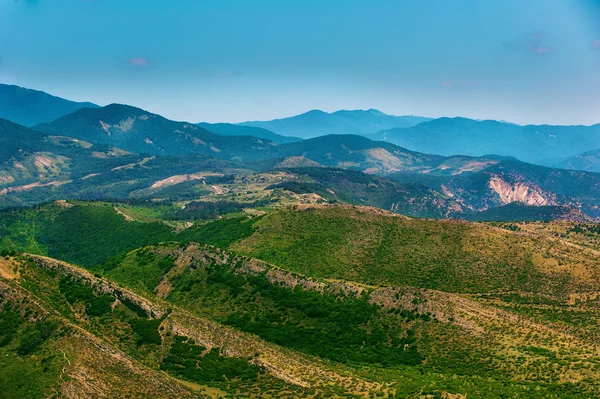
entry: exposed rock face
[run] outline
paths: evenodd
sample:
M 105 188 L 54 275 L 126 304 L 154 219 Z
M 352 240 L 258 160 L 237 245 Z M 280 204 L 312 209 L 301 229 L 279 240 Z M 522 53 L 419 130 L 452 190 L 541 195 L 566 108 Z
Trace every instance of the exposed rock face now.
M 551 197 L 543 192 L 540 188 L 533 185 L 528 185 L 521 182 L 517 182 L 512 184 L 507 182 L 497 175 L 491 177 L 489 183 L 489 187 L 499 196 L 502 203 L 505 204 L 516 202 L 523 203 L 529 205 L 541 206 L 550 205 L 555 205 L 555 203 Z
M 135 304 L 145 311 L 149 318 L 153 318 L 157 319 L 162 317 L 166 312 L 166 310 L 127 289 L 118 287 L 103 279 L 96 277 L 90 273 L 64 262 L 42 256 L 34 255 L 29 254 L 29 257 L 35 264 L 42 268 L 53 269 L 60 273 L 71 276 L 75 278 L 87 280 L 93 288 L 100 292 L 113 295 L 118 299 L 122 301 L 128 301 Z

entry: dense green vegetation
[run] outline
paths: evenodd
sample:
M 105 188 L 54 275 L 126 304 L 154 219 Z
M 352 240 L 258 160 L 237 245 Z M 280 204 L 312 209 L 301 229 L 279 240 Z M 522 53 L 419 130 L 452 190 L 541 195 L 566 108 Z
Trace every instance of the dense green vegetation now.
M 8 307 L 4 307 L 0 313 L 0 347 L 6 346 L 12 342 L 16 335 L 20 326 L 24 321 L 23 317 L 16 311 Z
M 312 291 L 279 287 L 268 282 L 264 276 L 238 276 L 230 265 L 219 266 L 215 264 L 207 268 L 191 269 L 171 281 L 173 290 L 168 298 L 172 302 L 188 305 L 219 321 L 245 331 L 253 333 L 269 341 L 307 353 L 342 362 L 386 365 L 419 364 L 422 359 L 417 350 L 412 330 L 400 321 L 414 320 L 429 321 L 429 316 L 406 312 L 399 314 L 399 320 L 386 320 L 385 313 L 364 298 L 338 298 Z M 173 264 L 172 258 L 168 255 L 153 252 L 152 247 L 134 252 L 122 260 L 119 266 L 112 264 L 105 270 L 111 278 L 127 285 L 140 287 L 150 291 L 154 290 L 164 275 L 158 275 L 162 264 Z M 162 268 L 164 274 L 168 268 Z
M 0 292 L 0 388 L 0 398 L 4 399 L 21 398 L 47 398 L 55 388 L 57 378 L 63 365 L 63 359 L 56 354 L 51 342 L 57 338 L 58 322 L 51 317 L 42 317 L 36 320 L 28 320 L 28 317 L 37 316 L 31 309 L 23 309 L 25 314 L 22 314 L 21 304 L 13 303 Z
M 469 220 L 478 221 L 501 221 L 505 222 L 526 221 L 548 221 L 557 220 L 567 216 L 572 212 L 571 208 L 562 206 L 532 206 L 516 203 L 512 203 L 507 205 L 493 208 L 480 212 L 474 214 L 468 217 Z
M 303 388 L 295 387 L 264 373 L 262 367 L 252 364 L 252 357 L 233 357 L 226 355 L 218 348 L 206 351 L 191 340 L 168 331 L 170 310 L 159 319 L 150 319 L 137 302 L 123 297 L 118 289 L 109 294 L 100 289 L 97 282 L 92 284 L 86 277 L 64 269 L 59 270 L 41 267 L 37 263 L 26 260 L 22 269 L 23 285 L 37 297 L 45 298 L 44 305 L 50 305 L 54 313 L 62 315 L 71 322 L 88 331 L 146 365 L 155 369 L 162 369 L 175 377 L 194 382 L 210 384 L 217 392 L 230 393 L 232 398 L 249 391 L 270 392 L 287 391 L 284 397 L 304 397 Z M 49 397 L 48 391 L 64 381 L 58 379 L 58 375 L 50 373 L 38 378 L 39 386 L 47 390 L 45 395 L 33 394 L 33 388 L 39 388 L 37 383 L 27 387 L 22 378 L 36 375 L 29 373 L 37 370 L 35 364 L 46 358 L 45 352 L 49 348 L 48 331 L 54 339 L 67 339 L 68 345 L 61 341 L 65 351 L 72 350 L 72 346 L 88 342 L 85 336 L 82 342 L 79 329 L 75 334 L 64 334 L 65 328 L 56 333 L 56 324 L 48 322 L 32 324 L 18 314 L 17 308 L 4 307 L 0 315 L 0 339 L 7 342 L 6 349 L 0 346 L 0 382 L 4 382 L 4 377 L 15 377 L 13 382 L 8 384 L 12 397 Z M 140 390 L 139 381 L 122 381 L 130 370 L 106 369 L 104 364 L 88 365 L 85 367 L 97 367 L 97 378 L 109 378 L 101 383 L 123 382 L 132 388 L 134 393 Z M 79 347 L 83 352 L 68 352 L 64 355 L 52 346 L 52 366 L 67 358 L 72 362 L 78 355 L 86 358 L 108 356 L 105 360 L 110 361 L 113 356 L 96 352 L 97 348 Z M 90 311 L 95 301 L 113 304 L 99 312 Z M 28 361 L 21 378 L 15 376 L 17 369 L 12 365 L 23 365 L 22 358 Z M 120 395 L 130 391 L 122 387 L 116 392 Z M 162 397 L 168 397 L 168 392 L 152 392 Z M 0 288 L 0 309 L 2 305 L 2 292 Z M 18 304 L 25 304 L 27 300 L 21 300 Z M 163 333 L 168 339 L 163 342 Z M 49 371 L 45 359 L 46 367 L 42 370 Z M 53 370 L 60 374 L 60 368 Z
M 192 339 L 176 336 L 168 354 L 161 363 L 160 368 L 169 372 L 174 375 L 194 382 L 205 383 L 239 379 L 240 380 L 256 381 L 261 370 L 260 367 L 250 364 L 248 359 L 229 357 L 223 357 L 218 348 L 214 348 L 207 352 L 205 347 L 196 345 Z
M 113 296 L 105 294 L 96 294 L 92 288 L 84 283 L 76 281 L 68 277 L 62 277 L 59 282 L 59 289 L 69 303 L 73 304 L 77 302 L 80 302 L 84 304 L 86 314 L 90 316 L 101 316 L 111 311 L 112 310 L 111 306 L 115 300 Z
M 198 224 L 179 233 L 166 224 L 157 221 L 153 222 L 128 221 L 114 209 L 119 204 L 84 202 L 75 202 L 74 206 L 65 208 L 54 204 L 49 204 L 36 208 L 22 208 L 0 211 L 0 250 L 9 251 L 19 251 L 45 255 L 87 267 L 99 264 L 136 248 L 164 241 L 196 241 L 224 247 L 251 234 L 254 230 L 253 221 L 245 217 L 229 218 Z
M 136 344 L 140 346 L 147 344 L 160 345 L 161 343 L 161 337 L 159 331 L 159 327 L 163 320 L 161 319 L 150 320 L 143 318 L 133 318 L 129 320 L 132 330 L 138 337 Z
M 176 240 L 182 242 L 201 242 L 223 248 L 227 248 L 231 244 L 251 235 L 255 230 L 255 222 L 262 217 L 256 217 L 252 219 L 245 217 L 231 218 L 223 219 L 195 226 L 184 231 L 177 236 Z
M 169 289 L 166 299 L 173 304 L 288 348 L 352 366 L 369 365 L 389 378 L 399 379 L 396 397 L 405 397 L 421 391 L 440 396 L 445 388 L 455 392 L 477 392 L 479 397 L 495 398 L 500 391 L 509 397 L 517 394 L 521 397 L 552 397 L 551 391 L 558 397 L 586 397 L 586 390 L 577 385 L 557 384 L 555 380 L 540 379 L 538 383 L 514 383 L 512 376 L 525 375 L 536 368 L 519 369 L 527 357 L 537 358 L 550 356 L 562 366 L 569 364 L 564 353 L 557 354 L 546 347 L 543 340 L 516 347 L 519 355 L 514 358 L 494 352 L 497 344 L 489 337 L 471 336 L 452 324 L 448 325 L 435 319 L 432 315 L 403 308 L 384 310 L 370 303 L 367 292 L 359 297 L 340 295 L 333 292 L 288 287 L 269 282 L 264 272 L 257 274 L 244 272 L 243 259 L 231 259 L 224 264 L 209 255 L 212 250 L 174 244 L 138 250 L 122 259 L 120 265 L 107 270 L 108 275 L 125 285 L 134 285 L 149 291 L 154 291 L 155 277 L 146 279 L 135 270 L 149 264 L 158 264 L 160 258 L 172 260 L 174 254 L 180 257 L 178 262 L 196 258 L 185 268 L 167 272 Z M 527 306 L 543 303 L 552 304 L 548 298 L 540 295 L 527 297 L 505 294 L 500 299 L 506 303 L 522 303 Z M 552 373 L 550 364 L 536 362 L 539 373 Z M 414 298 L 411 303 L 417 304 L 427 300 Z M 409 382 L 409 374 L 419 382 Z M 486 301 L 496 298 L 488 295 Z M 496 327 L 496 333 L 504 328 Z M 183 358 L 176 364 L 183 364 Z
M 575 308 L 565 304 L 570 293 L 596 289 L 592 278 L 584 283 L 565 272 L 547 272 L 544 259 L 557 259 L 558 267 L 570 268 L 583 262 L 584 252 L 527 235 L 514 223 L 476 224 L 456 221 L 416 220 L 372 210 L 338 205 L 283 209 L 260 217 L 228 217 L 179 230 L 158 221 L 174 208 L 166 202 L 147 208 L 140 202 L 125 204 L 73 202 L 71 206 L 50 204 L 40 207 L 6 211 L 0 255 L 7 257 L 24 248 L 34 248 L 38 253 L 78 257 L 78 263 L 151 299 L 158 293 L 161 305 L 177 313 L 180 309 L 262 339 L 294 353 L 327 360 L 330 368 L 389 384 L 388 397 L 410 397 L 418 394 L 442 397 L 443 392 L 458 392 L 481 397 L 566 398 L 589 397 L 599 362 L 587 357 L 591 340 L 599 338 L 588 326 L 600 320 L 595 303 L 580 301 Z M 198 342 L 170 332 L 170 312 L 160 318 L 151 317 L 139 304 L 78 277 L 30 264 L 20 270 L 20 284 L 66 318 L 152 368 L 161 369 L 178 378 L 222 389 L 234 396 L 253 388 L 254 392 L 277 392 L 283 382 L 274 379 L 255 356 L 236 357 L 218 347 L 208 350 Z M 35 373 L 45 370 L 40 361 L 53 353 L 50 370 L 54 372 L 64 357 L 52 347 L 65 331 L 45 322 L 31 323 L 26 313 L 10 310 L 0 312 L 0 354 L 17 361 L 10 364 L 0 359 L 1 372 L 14 377 L 15 363 Z M 339 291 L 308 288 L 254 269 L 253 261 L 189 242 L 204 242 L 258 257 L 281 267 L 315 277 L 352 280 L 374 285 L 409 286 L 465 293 L 458 302 L 427 303 L 433 299 L 422 294 L 402 299 L 399 293 L 386 301 L 405 301 L 388 309 L 374 304 L 370 294 L 376 287 L 366 287 L 362 296 L 347 295 Z M 586 345 L 557 348 L 546 330 L 537 330 L 536 322 L 551 328 L 563 328 Z M 449 309 L 463 306 L 461 300 L 476 301 L 466 307 L 476 322 L 444 314 Z M 517 316 L 520 323 L 515 329 L 496 320 L 491 308 Z M 576 236 L 595 234 L 593 225 L 579 224 L 566 231 Z M 569 385 L 556 378 L 560 374 L 583 375 L 581 382 Z M 74 233 L 61 235 L 62 242 L 48 240 L 46 236 L 61 234 L 60 228 Z M 128 221 L 115 207 L 146 221 Z M 290 397 L 310 396 L 310 391 L 287 391 Z M 593 270 L 595 259 L 587 258 L 585 265 Z M 22 382 L 13 392 L 26 392 Z M 326 396 L 339 392 L 333 385 Z M 400 292 L 419 292 L 406 286 Z M 104 223 L 111 228 L 96 227 Z
M 112 207 L 106 206 L 76 206 L 62 212 L 39 232 L 38 239 L 41 244 L 48 248 L 48 255 L 59 259 L 63 259 L 82 265 L 89 266 L 99 263 L 105 259 L 148 243 L 164 241 L 172 237 L 170 227 L 160 223 L 152 223 L 128 222 L 124 220 L 123 216 L 116 213 Z

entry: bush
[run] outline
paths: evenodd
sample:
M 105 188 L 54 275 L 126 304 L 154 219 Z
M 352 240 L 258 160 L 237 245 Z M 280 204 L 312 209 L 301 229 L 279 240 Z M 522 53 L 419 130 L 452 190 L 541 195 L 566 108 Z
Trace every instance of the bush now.
M 214 348 L 203 356 L 206 348 L 194 344 L 193 340 L 183 338 L 177 335 L 168 355 L 161 364 L 160 368 L 182 378 L 201 383 L 218 382 L 227 380 L 236 379 L 247 381 L 256 381 L 262 369 L 255 365 L 249 364 L 249 358 L 222 357 L 218 348 Z
M 146 344 L 161 345 L 161 337 L 158 329 L 163 319 L 152 320 L 144 319 L 133 319 L 129 321 L 131 327 L 133 331 L 138 337 L 136 344 L 139 346 Z
M 25 330 L 21 336 L 19 344 L 17 348 L 17 353 L 21 355 L 27 355 L 37 350 L 45 340 L 49 338 L 56 329 L 59 324 L 55 321 L 45 321 L 29 327 Z

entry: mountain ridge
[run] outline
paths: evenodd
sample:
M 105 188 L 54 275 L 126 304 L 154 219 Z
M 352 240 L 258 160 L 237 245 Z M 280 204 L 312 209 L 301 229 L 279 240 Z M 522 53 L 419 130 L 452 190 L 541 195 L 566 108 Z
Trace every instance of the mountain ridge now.
M 415 116 L 399 116 L 389 115 L 374 109 L 368 110 L 340 110 L 330 113 L 320 110 L 313 110 L 294 116 L 268 121 L 250 121 L 238 123 L 239 125 L 261 127 L 286 136 L 296 136 L 304 139 L 329 134 L 354 134 L 363 135 L 374 134 L 383 129 L 397 127 L 413 126 L 430 118 Z
M 252 155 L 258 148 L 267 148 L 277 145 L 270 141 L 250 136 L 222 136 L 190 123 L 173 121 L 136 107 L 120 104 L 111 104 L 104 107 L 94 109 L 85 108 L 51 122 L 34 126 L 38 130 L 49 133 L 66 135 L 100 144 L 106 144 L 121 148 L 128 151 L 153 155 L 169 155 L 200 154 L 212 156 L 218 158 L 227 157 L 233 153 L 236 156 Z
M 98 105 L 88 102 L 76 102 L 52 95 L 45 92 L 26 88 L 14 85 L 0 84 L 0 118 L 9 120 L 15 123 L 27 126 L 32 126 L 42 123 L 51 121 L 85 107 L 98 107 Z
M 303 140 L 301 138 L 295 137 L 283 136 L 262 128 L 250 126 L 246 126 L 227 123 L 213 123 L 201 122 L 196 124 L 196 125 L 216 134 L 226 136 L 254 136 L 254 137 L 267 139 L 278 144 L 282 144 L 294 142 Z
M 519 125 L 491 120 L 479 121 L 462 117 L 452 118 L 444 117 L 424 122 L 410 128 L 397 128 L 380 131 L 369 138 L 383 140 L 418 151 L 449 156 L 459 153 L 472 156 L 491 153 L 515 157 L 522 161 L 547 166 L 551 166 L 582 152 L 600 147 L 600 124 L 588 126 Z

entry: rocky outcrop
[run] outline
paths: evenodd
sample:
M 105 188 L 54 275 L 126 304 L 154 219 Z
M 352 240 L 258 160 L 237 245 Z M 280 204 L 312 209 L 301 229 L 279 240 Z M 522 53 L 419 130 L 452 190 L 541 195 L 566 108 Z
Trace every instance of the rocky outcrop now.
M 42 256 L 34 255 L 28 255 L 31 260 L 38 266 L 43 268 L 56 270 L 59 273 L 70 276 L 74 278 L 87 280 L 92 287 L 96 290 L 103 293 L 112 295 L 122 302 L 129 302 L 136 305 L 144 311 L 149 318 L 159 319 L 166 314 L 166 310 L 159 306 L 127 289 L 119 287 L 111 283 L 104 279 L 99 278 L 88 272 L 64 262 Z
M 550 205 L 556 205 L 556 200 L 553 195 L 545 193 L 538 187 L 532 184 L 526 184 L 522 182 L 509 183 L 497 175 L 492 175 L 489 181 L 489 188 L 498 195 L 502 204 L 517 202 L 529 205 L 541 206 Z

